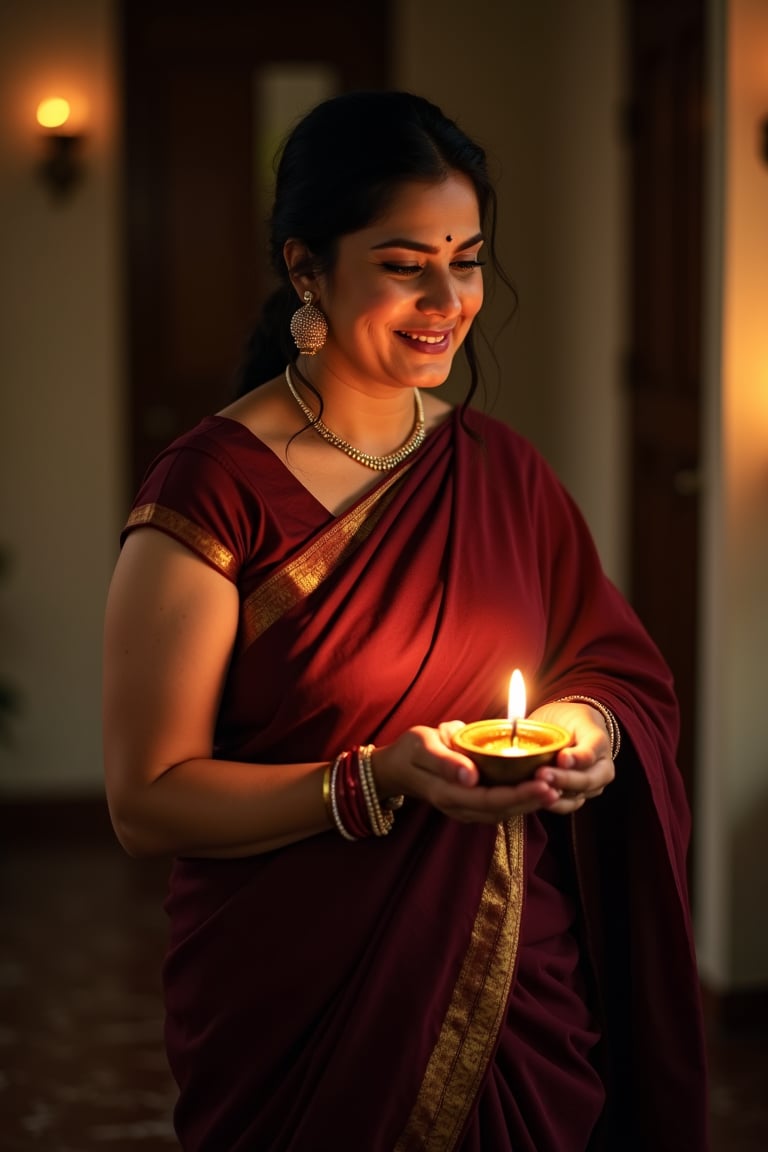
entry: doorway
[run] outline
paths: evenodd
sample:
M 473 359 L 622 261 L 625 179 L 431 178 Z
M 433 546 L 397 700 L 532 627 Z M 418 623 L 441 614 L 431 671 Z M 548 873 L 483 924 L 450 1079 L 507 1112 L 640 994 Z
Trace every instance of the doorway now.
M 630 594 L 632 602 L 672 669 L 681 712 L 680 767 L 691 804 L 696 794 L 695 748 L 698 652 L 701 357 L 703 173 L 705 138 L 704 68 L 705 16 L 703 0 L 677 0 L 670 4 L 645 0 L 629 0 L 627 11 L 630 71 L 631 219 L 631 299 L 629 381 L 631 413 L 631 529 Z
M 123 0 L 120 13 L 124 100 L 127 353 L 131 489 L 135 491 L 148 464 L 172 439 L 227 402 L 245 341 L 267 291 L 265 231 L 270 165 L 277 144 L 294 119 L 319 99 L 349 89 L 387 87 L 391 55 L 391 12 L 387 2 L 341 10 L 305 0 L 292 0 L 290 6 L 256 4 L 251 0 Z

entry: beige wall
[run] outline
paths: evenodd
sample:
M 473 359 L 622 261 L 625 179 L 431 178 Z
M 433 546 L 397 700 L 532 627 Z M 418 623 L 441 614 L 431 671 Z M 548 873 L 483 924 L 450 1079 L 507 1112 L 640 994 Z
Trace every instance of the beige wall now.
M 101 615 L 123 509 L 122 358 L 114 0 L 5 0 L 0 15 L 0 543 L 11 547 L 14 568 L 0 592 L 0 674 L 10 673 L 24 697 L 11 746 L 0 748 L 0 795 L 94 791 L 101 787 L 99 712 Z M 619 368 L 624 336 L 623 154 L 617 126 L 622 83 L 621 34 L 615 0 L 576 5 L 566 0 L 476 0 L 469 18 L 465 4 L 444 0 L 438 17 L 428 0 L 399 0 L 397 82 L 431 95 L 487 146 L 499 171 L 501 254 L 519 289 L 522 304 L 515 323 L 498 341 L 504 381 L 496 412 L 531 436 L 546 453 L 584 508 L 609 571 L 621 582 L 623 569 L 624 419 Z M 754 161 L 755 119 L 768 111 L 765 67 L 768 38 L 763 0 L 729 0 L 729 63 L 714 112 L 728 106 L 710 182 L 707 384 L 707 464 L 702 757 L 705 785 L 699 820 L 702 849 L 697 864 L 700 953 L 706 976 L 724 988 L 768 979 L 762 876 L 766 873 L 766 765 L 761 711 L 768 602 L 766 519 L 768 358 L 765 345 L 768 169 Z M 88 104 L 87 177 L 69 204 L 52 205 L 33 172 L 37 150 L 33 116 L 39 96 L 68 85 Z M 720 297 L 720 232 L 723 219 L 724 298 Z M 709 0 L 715 24 L 726 0 Z
M 710 6 L 713 26 L 714 148 L 709 179 L 710 201 L 708 227 L 710 272 L 706 305 L 707 387 L 704 531 L 707 544 L 704 573 L 701 771 L 703 790 L 699 821 L 702 832 L 697 870 L 702 895 L 697 913 L 701 970 L 714 986 L 753 985 L 768 979 L 768 905 L 762 891 L 768 868 L 768 743 L 765 738 L 766 662 L 768 655 L 768 166 L 758 149 L 760 124 L 768 117 L 768 4 L 763 0 L 732 0 Z
M 13 568 L 0 591 L 0 672 L 12 679 L 22 697 L 11 747 L 0 747 L 0 790 L 31 792 L 95 789 L 100 783 L 100 689 L 101 619 L 106 583 L 114 560 L 122 450 L 119 428 L 120 384 L 119 273 L 117 223 L 113 4 L 99 0 L 5 0 L 0 7 L 0 544 L 10 549 Z M 52 203 L 35 172 L 40 149 L 34 117 L 38 100 L 52 94 L 71 94 L 74 112 L 88 125 L 87 176 L 69 204 Z

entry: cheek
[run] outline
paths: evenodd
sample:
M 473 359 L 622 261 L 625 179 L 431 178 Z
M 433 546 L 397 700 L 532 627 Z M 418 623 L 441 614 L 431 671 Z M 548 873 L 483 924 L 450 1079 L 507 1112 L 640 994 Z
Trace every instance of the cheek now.
M 484 290 L 482 282 L 476 287 L 467 292 L 464 298 L 464 311 L 468 318 L 474 318 L 479 311 L 483 303 L 484 295 Z
M 385 287 L 372 286 L 362 287 L 359 282 L 350 288 L 343 310 L 348 320 L 356 326 L 365 326 L 380 319 L 390 313 L 400 303 L 399 298 Z

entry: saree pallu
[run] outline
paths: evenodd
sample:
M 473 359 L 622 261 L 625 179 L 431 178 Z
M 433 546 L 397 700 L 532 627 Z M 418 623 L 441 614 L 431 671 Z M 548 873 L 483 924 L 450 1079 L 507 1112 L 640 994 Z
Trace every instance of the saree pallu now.
M 387 744 L 411 725 L 503 715 L 510 670 L 522 668 L 532 706 L 571 692 L 593 695 L 615 710 L 626 738 L 615 784 L 574 821 L 576 856 L 603 1017 L 602 1072 L 610 1094 L 600 1132 L 603 1148 L 705 1149 L 702 1044 L 685 880 L 688 814 L 674 762 L 676 711 L 667 670 L 631 611 L 604 575 L 579 512 L 539 456 L 511 430 L 474 413 L 468 417 L 483 443 L 468 437 L 456 414 L 428 437 L 423 448 L 340 517 L 332 517 L 267 448 L 236 422 L 213 417 L 161 455 L 145 481 L 125 531 L 146 523 L 172 534 L 239 586 L 240 625 L 216 731 L 215 756 L 254 764 L 326 759 L 357 742 Z M 331 831 L 276 852 L 237 860 L 177 860 L 167 902 L 171 935 L 165 973 L 168 1055 L 181 1091 L 175 1119 L 182 1146 L 192 1152 L 337 1149 L 376 1152 L 481 1148 L 568 1152 L 586 1149 L 604 1099 L 592 1052 L 597 1036 L 586 1001 L 565 820 L 520 817 L 497 828 L 453 822 L 421 802 L 408 800 L 388 838 L 348 844 Z M 663 957 L 651 944 L 648 932 L 665 941 Z

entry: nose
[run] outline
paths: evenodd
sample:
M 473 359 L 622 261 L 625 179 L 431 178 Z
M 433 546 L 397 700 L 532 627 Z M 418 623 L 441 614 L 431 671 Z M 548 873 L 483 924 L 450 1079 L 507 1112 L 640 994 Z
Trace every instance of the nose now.
M 435 270 L 421 281 L 422 290 L 417 305 L 419 310 L 428 315 L 437 315 L 445 317 L 451 317 L 457 315 L 461 310 L 461 299 L 456 282 L 449 270 Z

